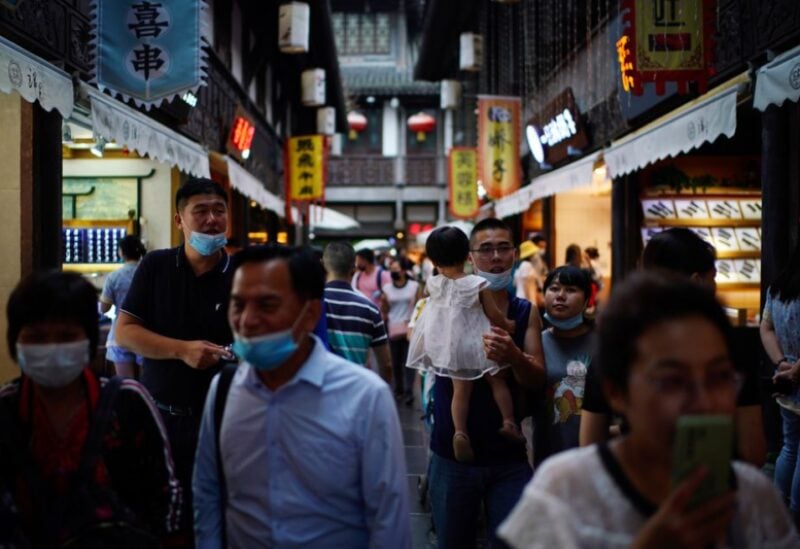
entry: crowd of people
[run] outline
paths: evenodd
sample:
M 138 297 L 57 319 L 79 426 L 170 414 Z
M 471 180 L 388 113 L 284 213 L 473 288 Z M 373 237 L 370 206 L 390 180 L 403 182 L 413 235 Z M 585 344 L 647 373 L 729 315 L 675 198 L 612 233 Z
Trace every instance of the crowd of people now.
M 211 179 L 189 179 L 175 194 L 175 221 L 185 244 L 148 253 L 134 237 L 121 241 L 122 269 L 107 279 L 98 307 L 118 309 L 105 354 L 120 374 L 107 379 L 92 367 L 99 342 L 97 291 L 81 275 L 58 272 L 35 273 L 21 280 L 8 301 L 7 345 L 22 374 L 0 392 L 0 547 L 411 547 L 410 498 L 398 408 L 415 403 L 418 371 L 426 377 L 425 404 L 432 421 L 426 495 L 439 548 L 473 547 L 484 534 L 490 547 L 797 547 L 800 510 L 800 247 L 767 292 L 761 327 L 762 346 L 775 366 L 773 381 L 783 421 L 783 446 L 772 482 L 760 469 L 766 455 L 756 357 L 744 351 L 745 334 L 734 331 L 714 294 L 714 249 L 687 229 L 661 231 L 645 247 L 640 271 L 617 285 L 605 303 L 596 302 L 602 279 L 595 250 L 569 246 L 564 264 L 551 268 L 542 234 L 517 244 L 510 226 L 494 217 L 477 222 L 469 235 L 454 227 L 439 227 L 428 237 L 424 259 L 415 267 L 403 253 L 378 261 L 373 250 L 356 250 L 345 242 L 329 243 L 320 256 L 307 247 L 247 246 L 231 257 L 225 250 L 228 215 L 227 194 Z M 722 465 L 682 463 L 680 449 L 691 423 L 736 434 L 711 446 Z M 521 427 L 531 417 L 533 434 Z

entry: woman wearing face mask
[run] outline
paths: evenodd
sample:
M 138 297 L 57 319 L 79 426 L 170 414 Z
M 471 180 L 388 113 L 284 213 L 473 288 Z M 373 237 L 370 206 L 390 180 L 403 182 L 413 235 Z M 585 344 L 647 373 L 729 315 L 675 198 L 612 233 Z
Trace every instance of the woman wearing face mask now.
M 22 280 L 11 294 L 7 308 L 7 340 L 9 352 L 22 369 L 22 376 L 0 390 L 0 471 L 19 508 L 21 527 L 35 547 L 88 546 L 143 547 L 156 546 L 175 528 L 180 494 L 160 417 L 145 389 L 135 381 L 121 378 L 101 379 L 88 367 L 96 352 L 98 337 L 97 293 L 92 285 L 75 273 L 36 273 Z
M 535 453 L 535 463 L 539 463 L 552 454 L 578 446 L 580 420 L 587 369 L 591 361 L 592 325 L 583 318 L 591 291 L 591 282 L 585 271 L 572 266 L 562 266 L 551 272 L 544 283 L 545 320 L 551 325 L 541 333 L 547 376 L 542 428 L 536 430 Z
M 394 390 L 396 397 L 404 399 L 407 405 L 411 405 L 413 401 L 413 384 L 416 371 L 405 367 L 409 343 L 407 338 L 408 324 L 411 318 L 417 298 L 417 294 L 419 286 L 417 282 L 409 279 L 399 260 L 393 259 L 389 268 L 392 280 L 389 284 L 383 285 L 381 298 L 382 308 L 388 319 L 387 323 L 394 380 L 395 384 Z

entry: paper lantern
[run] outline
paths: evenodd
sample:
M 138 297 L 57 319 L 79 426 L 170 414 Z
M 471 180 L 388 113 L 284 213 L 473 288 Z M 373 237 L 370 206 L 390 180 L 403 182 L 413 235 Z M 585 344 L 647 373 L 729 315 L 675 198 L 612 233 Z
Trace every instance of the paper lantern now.
M 317 133 L 319 134 L 331 136 L 335 134 L 335 125 L 336 111 L 334 107 L 322 107 L 317 110 Z
M 412 116 L 408 120 L 408 127 L 411 131 L 416 132 L 418 141 L 425 141 L 426 137 L 426 134 L 432 132 L 437 124 L 435 118 L 423 111 Z
M 348 114 L 347 118 L 349 129 L 348 136 L 350 140 L 355 140 L 358 136 L 359 133 L 366 129 L 368 122 L 367 118 L 362 114 L 356 111 L 352 111 Z
M 307 3 L 299 2 L 292 2 L 280 5 L 278 21 L 279 28 L 278 33 L 278 44 L 281 52 L 292 54 L 303 53 L 308 52 L 310 12 L 310 8 Z
M 460 35 L 459 64 L 461 70 L 471 71 L 476 72 L 481 70 L 483 54 L 483 37 L 479 34 L 467 32 Z
M 304 106 L 323 106 L 326 101 L 326 77 L 324 69 L 316 68 L 306 70 L 301 73 L 301 101 Z
M 461 83 L 455 80 L 441 80 L 440 99 L 440 105 L 441 109 L 456 109 L 460 104 L 462 88 Z

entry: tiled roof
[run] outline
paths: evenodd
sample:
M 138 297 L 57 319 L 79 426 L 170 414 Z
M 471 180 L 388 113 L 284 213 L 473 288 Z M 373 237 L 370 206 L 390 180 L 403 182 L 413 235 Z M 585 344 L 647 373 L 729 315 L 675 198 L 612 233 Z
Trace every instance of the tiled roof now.
M 394 67 L 348 67 L 340 64 L 341 73 L 344 86 L 348 92 L 358 94 L 374 94 L 379 95 L 383 94 L 410 95 L 438 95 L 440 86 L 437 82 L 414 81 L 411 70 L 407 69 L 398 70 Z

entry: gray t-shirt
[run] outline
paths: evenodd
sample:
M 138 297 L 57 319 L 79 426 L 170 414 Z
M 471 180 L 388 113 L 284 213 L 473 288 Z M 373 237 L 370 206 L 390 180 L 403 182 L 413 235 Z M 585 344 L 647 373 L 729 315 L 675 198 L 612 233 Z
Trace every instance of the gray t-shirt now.
M 550 328 L 542 332 L 542 343 L 546 367 L 545 405 L 542 419 L 537 426 L 544 431 L 537 439 L 544 448 L 536 448 L 537 462 L 550 455 L 579 446 L 579 430 L 585 383 L 587 370 L 591 361 L 593 332 L 575 337 L 556 337 Z
M 138 264 L 129 263 L 125 263 L 121 268 L 109 274 L 106 279 L 102 293 L 101 298 L 104 302 L 115 306 L 118 312 L 126 297 Z M 108 335 L 106 346 L 112 346 L 116 345 L 114 336 L 116 321 L 115 317 Z

